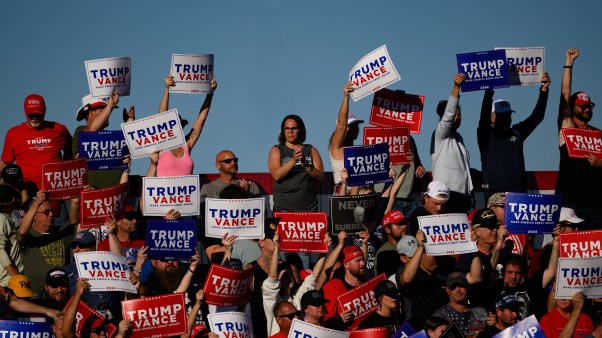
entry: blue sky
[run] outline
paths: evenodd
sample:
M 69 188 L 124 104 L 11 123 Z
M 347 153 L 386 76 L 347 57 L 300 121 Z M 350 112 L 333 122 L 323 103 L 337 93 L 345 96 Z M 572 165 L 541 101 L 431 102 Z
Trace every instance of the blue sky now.
M 173 53 L 192 54 L 215 53 L 215 72 L 219 85 L 207 123 L 192 155 L 195 162 L 195 173 L 215 173 L 214 156 L 221 149 L 232 149 L 240 159 L 240 172 L 267 172 L 267 158 L 270 147 L 276 143 L 280 122 L 285 115 L 295 113 L 302 116 L 308 129 L 307 141 L 319 150 L 329 172 L 327 143 L 334 126 L 348 72 L 360 58 L 385 43 L 402 80 L 388 87 L 426 96 L 421 135 L 415 135 L 421 157 L 428 171 L 431 167 L 429 152 L 431 134 L 439 120 L 435 113 L 436 102 L 449 96 L 456 67 L 455 54 L 487 50 L 497 47 L 546 47 L 545 67 L 553 80 L 545 119 L 524 145 L 527 170 L 558 170 L 556 119 L 564 54 L 568 48 L 577 47 L 582 51 L 574 70 L 573 90 L 586 90 L 595 102 L 602 101 L 602 83 L 599 79 L 602 50 L 598 39 L 602 30 L 600 2 L 572 1 L 413 1 L 275 1 L 108 1 L 11 1 L 3 4 L 0 19 L 2 49 L 0 110 L 4 116 L 0 134 L 24 121 L 23 100 L 29 93 L 39 93 L 46 98 L 47 119 L 62 122 L 72 133 L 78 124 L 74 116 L 88 90 L 83 61 L 111 57 L 132 57 L 132 88 L 130 97 L 121 97 L 119 107 L 136 106 L 137 118 L 156 113 Z M 471 167 L 481 169 L 480 156 L 476 142 L 476 127 L 483 92 L 462 93 L 463 122 L 460 131 L 471 155 Z M 495 97 L 509 100 L 516 111 L 515 122 L 526 118 L 537 101 L 538 86 L 497 89 Z M 172 94 L 170 104 L 189 120 L 195 118 L 204 97 L 200 95 Z M 372 100 L 371 96 L 350 104 L 351 112 L 367 121 Z M 145 174 L 148 164 L 148 158 L 134 161 L 133 174 Z M 118 109 L 111 118 L 110 130 L 120 129 L 121 113 Z M 598 127 L 602 125 L 598 107 L 591 122 Z

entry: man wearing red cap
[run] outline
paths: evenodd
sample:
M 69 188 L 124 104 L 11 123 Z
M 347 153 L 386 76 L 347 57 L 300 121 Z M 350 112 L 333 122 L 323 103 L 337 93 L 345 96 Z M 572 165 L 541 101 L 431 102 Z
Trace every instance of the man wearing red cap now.
M 394 274 L 401 265 L 401 261 L 398 259 L 397 244 L 400 239 L 407 234 L 407 224 L 408 220 L 400 210 L 392 210 L 384 216 L 382 223 L 383 228 L 386 234 L 386 242 L 380 247 L 376 253 L 374 263 L 376 276 L 384 272 L 388 277 Z
M 586 220 L 586 229 L 602 229 L 602 196 L 594 189 L 585 189 L 585 187 L 602 187 L 602 160 L 591 153 L 584 158 L 570 158 L 562 134 L 562 129 L 569 128 L 575 128 L 596 131 L 601 130 L 588 124 L 592 117 L 595 104 L 587 93 L 579 91 L 571 95 L 572 75 L 573 64 L 579 55 L 579 50 L 575 48 L 567 50 L 561 87 L 561 96 L 558 119 L 560 160 L 559 173 L 556 185 L 556 194 L 562 194 L 563 206 L 571 208 L 581 217 Z
M 26 122 L 12 128 L 7 132 L 0 163 L 0 170 L 9 164 L 16 163 L 21 167 L 24 179 L 29 188 L 30 196 L 34 195 L 36 191 L 42 188 L 42 164 L 60 161 L 64 159 L 70 159 L 72 155 L 70 146 L 72 138 L 66 127 L 60 123 L 44 120 L 46 109 L 44 98 L 37 94 L 31 94 L 24 100 L 24 109 L 26 117 Z

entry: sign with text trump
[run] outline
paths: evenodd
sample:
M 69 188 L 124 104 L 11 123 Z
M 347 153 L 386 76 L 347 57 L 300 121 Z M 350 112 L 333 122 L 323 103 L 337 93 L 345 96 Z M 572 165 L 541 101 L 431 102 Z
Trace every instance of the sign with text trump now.
M 338 314 L 348 310 L 352 310 L 354 321 L 349 327 L 350 329 L 354 329 L 358 327 L 361 321 L 377 309 L 378 305 L 378 301 L 375 297 L 374 290 L 375 286 L 381 281 L 386 280 L 386 275 L 383 273 L 368 281 L 348 291 L 337 298 L 338 306 Z
M 389 176 L 390 164 L 389 145 L 385 143 L 366 146 L 352 146 L 343 148 L 344 156 L 344 166 L 348 173 L 348 186 L 359 186 L 385 182 L 391 182 L 392 178 Z
M 477 252 L 476 244 L 471 239 L 471 229 L 466 214 L 440 214 L 438 215 L 422 216 L 418 218 L 419 227 L 425 234 L 427 239 L 425 243 L 425 249 L 427 254 L 431 256 L 453 255 L 473 252 Z
M 209 271 L 203 290 L 205 295 L 205 302 L 208 304 L 223 306 L 235 306 L 243 304 L 250 300 L 251 293 L 251 285 L 253 278 L 255 267 L 243 270 L 237 270 L 224 267 L 216 264 L 212 264 Z
M 78 149 L 79 158 L 87 158 L 87 166 L 89 170 L 127 169 L 128 165 L 123 163 L 125 155 L 129 154 L 129 149 L 125 140 L 123 132 L 120 129 L 115 131 L 81 132 L 78 137 L 79 144 Z
M 174 260 L 189 259 L 196 254 L 195 250 L 197 242 L 196 229 L 196 221 L 192 220 L 148 220 L 147 225 L 147 233 L 146 242 L 149 246 L 148 253 L 149 258 L 167 260 Z
M 558 299 L 571 299 L 574 294 L 579 291 L 583 292 L 587 298 L 598 298 L 602 297 L 602 257 L 591 257 L 587 258 L 559 258 L 556 282 L 557 281 L 555 296 Z
M 88 228 L 103 225 L 108 217 L 112 215 L 118 222 L 125 215 L 128 198 L 128 193 L 129 183 L 127 182 L 116 186 L 95 190 L 81 191 L 80 196 L 80 224 L 81 228 Z
M 86 158 L 69 160 L 51 163 L 46 163 L 42 165 L 42 190 L 45 190 L 49 193 L 50 199 L 66 200 L 79 196 L 80 192 L 87 183 L 88 176 Z
M 457 62 L 458 72 L 466 74 L 466 79 L 461 87 L 463 92 L 509 87 L 508 71 L 505 50 L 492 50 L 479 52 L 460 54 L 457 55 Z
M 264 206 L 265 200 L 261 198 L 237 199 L 217 199 L 207 198 L 205 205 L 205 233 L 207 237 L 222 238 L 225 233 L 238 236 L 245 239 L 258 239 L 263 236 L 264 228 Z
M 593 155 L 599 158 L 602 158 L 602 134 L 599 130 L 594 130 L 575 128 L 563 128 L 561 131 L 570 158 L 584 158 L 588 155 Z
M 602 230 L 597 230 L 595 231 L 581 231 L 569 233 L 561 233 L 559 236 L 559 257 L 564 258 L 577 258 L 602 257 Z
M 546 195 L 519 193 L 507 193 L 506 197 L 504 213 L 505 221 L 509 232 L 515 234 L 521 233 L 530 234 L 535 234 L 552 233 L 555 226 L 559 222 L 562 198 L 562 195 Z
M 541 338 L 546 338 L 541 328 L 535 315 L 532 315 L 505 329 L 499 333 L 493 336 L 493 338 L 511 338 L 518 337 Z
M 218 334 L 220 338 L 253 338 L 252 322 L 251 318 L 247 314 L 240 312 L 222 312 L 218 313 L 210 314 L 207 316 L 211 332 Z
M 544 67 L 544 61 L 545 47 L 532 47 L 530 48 L 495 48 L 495 50 L 505 50 L 506 54 L 507 66 L 510 86 L 533 85 L 540 85 L 542 76 L 545 72 Z
M 371 145 L 383 143 L 387 143 L 389 147 L 390 161 L 392 165 L 403 164 L 411 164 L 410 133 L 408 127 L 364 127 L 363 140 L 363 145 Z
M 200 210 L 199 197 L 199 175 L 186 175 L 182 176 L 158 177 L 143 177 L 143 194 L 144 208 L 143 212 L 145 216 L 164 216 L 171 208 L 179 211 L 182 216 L 194 216 L 199 215 Z
M 19 338 L 23 337 L 32 338 L 36 337 L 43 338 L 49 338 L 54 337 L 53 329 L 52 324 L 48 323 L 38 322 L 22 322 L 14 320 L 0 320 L 0 332 L 3 338 L 13 338 L 11 337 Z
M 176 86 L 169 88 L 170 92 L 177 93 L 214 93 L 211 84 L 214 74 L 214 54 L 172 54 L 171 69 L 171 74 L 174 78 Z
M 148 297 L 138 299 L 122 301 L 122 314 L 124 319 L 130 320 L 132 326 L 131 337 L 169 337 L 176 336 L 187 333 L 187 320 L 184 293 L 175 293 L 158 296 Z
M 328 248 L 324 240 L 327 230 L 328 221 L 326 212 L 273 212 L 275 218 L 279 219 L 277 230 L 280 242 L 280 250 L 288 252 L 307 252 L 328 253 Z
M 183 146 L 186 141 L 182 129 L 179 116 L 176 108 L 166 112 L 149 116 L 138 120 L 121 124 L 122 130 L 126 140 L 132 159 L 149 156 L 155 151 L 164 151 L 174 149 Z
M 350 95 L 355 102 L 366 96 L 376 91 L 400 80 L 400 77 L 388 53 L 386 45 L 383 45 L 365 56 L 353 67 L 349 73 L 349 81 L 352 81 L 355 89 Z
M 399 90 L 394 91 L 387 89 L 381 89 L 375 93 L 371 109 L 370 119 L 369 123 L 380 126 L 405 126 L 410 128 L 410 132 L 416 134 L 420 133 L 423 108 L 425 96 L 409 94 Z
M 93 251 L 89 252 L 74 253 L 74 255 L 79 277 L 88 279 L 91 286 L 90 291 L 122 291 L 137 294 L 136 287 L 129 282 L 130 275 L 130 270 L 128 266 L 126 257 L 105 251 Z
M 85 334 L 89 333 L 82 331 L 90 330 L 93 325 L 100 329 L 104 327 L 107 337 L 113 337 L 118 331 L 116 326 L 89 305 L 83 299 L 78 302 L 75 317 L 75 336 L 79 338 L 80 337 L 89 338 Z M 68 308 L 70 303 L 74 300 L 72 296 L 63 309 L 63 313 Z
M 119 58 L 109 58 L 85 61 L 85 65 L 90 93 L 93 97 L 110 97 L 115 88 L 121 96 L 129 96 L 131 84 L 131 59 L 128 57 L 121 57 Z
M 348 338 L 350 333 L 335 330 L 312 324 L 303 321 L 295 318 L 292 323 L 289 333 L 288 338 L 305 338 L 309 337 L 330 338 Z

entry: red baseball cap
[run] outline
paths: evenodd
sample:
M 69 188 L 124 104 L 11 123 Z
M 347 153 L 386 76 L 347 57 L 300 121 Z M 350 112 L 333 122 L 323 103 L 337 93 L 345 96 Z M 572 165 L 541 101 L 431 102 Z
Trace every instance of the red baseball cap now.
M 25 98 L 24 105 L 24 110 L 26 114 L 27 115 L 36 114 L 44 114 L 46 110 L 45 102 L 44 98 L 40 95 L 36 94 L 31 94 Z
M 401 211 L 397 210 L 390 210 L 384 217 L 382 223 L 383 227 L 392 224 L 397 224 L 401 222 L 405 217 L 403 213 Z
M 362 257 L 365 255 L 364 254 L 360 247 L 356 246 L 348 246 L 343 249 L 344 257 L 344 261 L 342 262 L 346 263 L 358 257 Z
M 578 106 L 582 106 L 590 104 L 593 106 L 591 107 L 595 106 L 595 103 L 591 101 L 591 99 L 589 95 L 587 93 L 583 92 L 578 92 L 575 101 L 575 105 Z

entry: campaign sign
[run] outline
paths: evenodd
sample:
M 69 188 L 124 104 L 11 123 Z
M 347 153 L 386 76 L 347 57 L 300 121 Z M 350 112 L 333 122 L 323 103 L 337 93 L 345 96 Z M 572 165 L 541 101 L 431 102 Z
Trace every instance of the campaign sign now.
M 128 57 L 110 58 L 85 61 L 85 65 L 90 93 L 93 97 L 110 97 L 115 88 L 121 96 L 129 96 L 131 84 L 131 59 Z
M 387 143 L 381 143 L 379 144 L 364 146 L 358 146 L 344 147 L 344 165 L 349 175 L 348 182 L 348 186 L 359 186 L 392 181 L 392 179 L 389 175 L 390 163 L 389 147 Z
M 410 335 L 409 338 L 427 338 L 429 337 L 427 333 L 426 333 L 424 329 L 419 331 L 414 334 Z M 403 336 L 394 336 L 391 338 L 405 338 L 405 336 L 401 335 Z
M 466 214 L 454 213 L 456 214 L 442 214 L 417 217 L 420 229 L 425 233 L 427 239 L 425 243 L 425 249 L 427 254 L 431 256 L 454 255 L 458 254 L 475 252 L 477 251 L 476 244 L 471 239 L 471 229 Z
M 410 132 L 416 134 L 420 134 L 423 106 L 424 108 L 424 96 L 409 94 L 402 91 L 395 91 L 387 89 L 381 89 L 375 93 L 371 109 L 370 120 L 368 121 L 372 124 L 382 126 L 406 126 L 410 128 Z
M 314 325 L 295 318 L 292 323 L 289 333 L 288 338 L 306 338 L 310 337 L 329 338 L 347 338 L 351 335 L 349 333 L 326 328 L 321 326 Z
M 424 338 L 416 335 L 416 331 L 411 327 L 411 325 L 406 322 L 404 322 L 395 333 L 391 338 L 409 338 L 407 337 Z M 425 338 L 429 337 L 427 336 L 428 337 L 424 337 Z
M 363 145 L 371 145 L 383 143 L 387 143 L 389 147 L 390 161 L 392 165 L 403 164 L 410 164 L 412 160 L 408 160 L 411 155 L 410 142 L 410 133 L 408 127 L 364 127 L 363 138 Z
M 147 225 L 147 231 L 146 242 L 149 247 L 147 253 L 149 257 L 154 259 L 173 260 L 189 259 L 196 254 L 195 250 L 197 242 L 196 229 L 196 222 L 193 220 L 158 220 L 148 220 Z
M 122 301 L 122 312 L 123 318 L 131 321 L 132 326 L 131 337 L 169 337 L 176 336 L 187 333 L 187 319 L 184 293 L 175 293 L 158 296 L 148 297 L 138 299 Z
M 205 303 L 220 306 L 235 306 L 243 304 L 250 300 L 251 292 L 251 285 L 253 278 L 255 267 L 243 270 L 236 270 L 217 265 L 212 263 L 203 289 L 205 296 Z
M 584 158 L 588 155 L 592 154 L 599 158 L 602 158 L 602 134 L 599 130 L 594 130 L 575 128 L 563 128 L 561 131 L 565 142 L 569 157 L 574 158 Z
M 497 334 L 491 338 L 509 338 L 518 337 L 541 338 L 545 338 L 543 331 L 538 322 L 535 316 L 536 315 L 532 315 L 509 327 Z
M 78 337 L 88 338 L 90 336 L 90 332 L 92 325 L 96 325 L 100 322 L 106 331 L 107 337 L 113 337 L 119 329 L 101 314 L 95 310 L 84 301 L 80 300 L 77 306 L 75 321 L 75 336 Z M 63 309 L 63 313 L 65 310 L 73 300 L 72 296 Z
M 400 80 L 400 76 L 394 66 L 388 52 L 385 44 L 365 56 L 356 63 L 349 73 L 349 80 L 353 82 L 355 90 L 350 94 L 353 100 L 357 101 L 377 90 L 384 88 Z
M 558 299 L 570 299 L 577 291 L 582 291 L 587 298 L 598 298 L 602 297 L 602 257 L 590 257 L 588 258 L 559 258 L 557 274 L 557 281 L 555 297 Z
M 123 163 L 125 155 L 129 154 L 129 149 L 125 140 L 123 132 L 120 129 L 115 131 L 83 132 L 79 133 L 79 144 L 78 148 L 79 158 L 86 158 L 88 169 L 92 170 L 127 169 L 128 165 Z
M 602 256 L 602 230 L 598 230 L 596 231 L 583 231 L 568 233 L 561 233 L 559 236 L 559 257 L 566 258 L 577 258 L 598 257 Z
M 273 212 L 274 218 L 279 219 L 277 230 L 279 236 L 280 246 L 280 250 L 288 252 L 307 252 L 328 253 L 328 247 L 324 241 L 327 230 L 328 221 L 326 212 Z
M 379 194 L 371 194 L 369 195 L 335 196 L 330 196 L 330 213 L 332 220 L 332 227 L 331 234 L 336 236 L 340 231 L 345 231 L 349 234 L 361 232 L 366 227 L 371 231 L 375 231 L 378 211 L 378 204 Z
M 519 233 L 530 234 L 535 234 L 552 233 L 554 228 L 559 221 L 562 195 L 544 195 L 520 193 L 507 193 L 505 205 L 505 222 L 510 233 L 519 234 Z
M 530 48 L 494 48 L 497 50 L 505 50 L 506 54 L 507 66 L 510 86 L 535 85 L 540 85 L 542 76 L 545 73 L 544 68 L 544 63 L 545 47 L 532 47 Z
M 337 297 L 338 307 L 338 312 L 341 313 L 348 310 L 352 310 L 354 321 L 348 328 L 354 329 L 358 327 L 361 321 L 377 309 L 378 305 L 378 300 L 375 298 L 374 291 L 376 284 L 387 279 L 385 274 L 383 273 L 356 287 Z
M 265 200 L 261 198 L 237 199 L 217 199 L 207 198 L 205 204 L 205 234 L 207 237 L 222 238 L 225 233 L 238 236 L 245 239 L 258 239 L 264 234 L 264 218 Z
M 69 160 L 51 163 L 46 163 L 42 165 L 42 190 L 46 190 L 50 194 L 50 199 L 65 200 L 70 199 L 74 197 L 78 197 L 81 191 L 87 183 L 87 168 L 86 159 L 81 158 L 79 159 Z
M 0 320 L 0 331 L 1 337 L 11 338 L 14 337 L 26 337 L 53 338 L 54 334 L 52 328 L 52 324 L 48 323 L 36 322 L 21 322 L 13 320 Z
M 222 312 L 218 313 L 210 314 L 207 316 L 211 332 L 218 334 L 220 338 L 253 338 L 252 322 L 251 317 L 244 313 L 240 312 Z
M 87 278 L 91 286 L 90 291 L 121 291 L 133 293 L 137 293 L 135 286 L 129 282 L 130 274 L 130 270 L 128 266 L 126 257 L 105 251 L 94 251 L 90 252 L 74 253 L 75 261 L 80 278 Z
M 175 87 L 170 87 L 170 92 L 177 93 L 214 93 L 211 84 L 214 74 L 214 54 L 172 54 L 171 67 L 171 74 L 174 78 L 176 85 Z
M 182 176 L 158 177 L 143 177 L 143 195 L 144 207 L 143 212 L 145 216 L 164 216 L 171 208 L 179 211 L 182 216 L 194 216 L 199 215 L 200 210 L 199 191 L 199 175 L 186 175 Z
M 114 216 L 116 220 L 122 219 L 125 214 L 128 198 L 129 184 L 127 182 L 119 185 L 96 190 L 80 191 L 80 220 L 81 228 L 88 228 L 103 225 L 108 216 Z
M 349 338 L 391 338 L 391 329 L 384 327 L 379 327 L 375 328 L 360 329 L 352 330 L 348 330 L 345 332 L 349 333 Z
M 164 151 L 174 149 L 180 147 L 185 144 L 185 137 L 183 133 L 177 109 L 173 109 L 166 112 L 149 116 L 138 120 L 121 124 L 122 130 L 124 135 L 132 158 L 134 159 L 149 156 L 155 151 Z
M 463 92 L 499 88 L 509 87 L 508 71 L 505 50 L 493 50 L 478 52 L 461 54 L 457 54 L 457 60 L 458 72 L 466 74 L 466 79 L 461 87 Z

